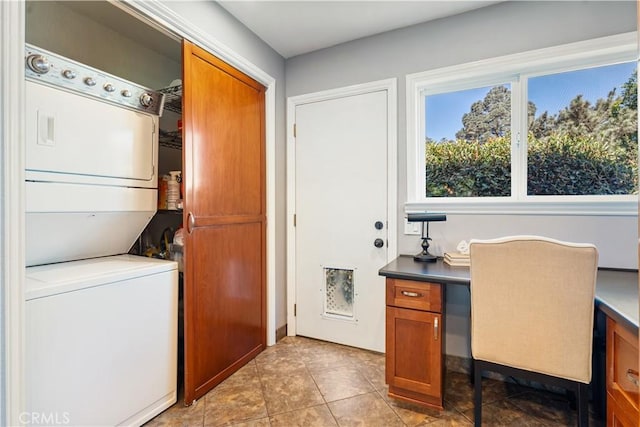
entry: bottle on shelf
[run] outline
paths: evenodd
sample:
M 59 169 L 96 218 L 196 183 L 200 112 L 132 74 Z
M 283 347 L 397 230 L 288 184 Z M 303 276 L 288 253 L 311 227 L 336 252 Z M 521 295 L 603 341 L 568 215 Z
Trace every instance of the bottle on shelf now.
M 167 199 L 167 210 L 178 210 L 178 201 L 180 198 L 180 179 L 181 171 L 169 171 L 170 178 L 168 182 Z

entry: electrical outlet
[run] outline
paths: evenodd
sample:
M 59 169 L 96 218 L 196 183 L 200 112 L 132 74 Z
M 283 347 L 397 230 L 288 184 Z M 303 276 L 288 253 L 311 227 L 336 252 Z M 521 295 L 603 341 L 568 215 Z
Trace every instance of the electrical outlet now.
M 405 217 L 404 220 L 404 234 L 407 235 L 421 235 L 421 229 L 422 223 L 420 222 L 409 222 Z

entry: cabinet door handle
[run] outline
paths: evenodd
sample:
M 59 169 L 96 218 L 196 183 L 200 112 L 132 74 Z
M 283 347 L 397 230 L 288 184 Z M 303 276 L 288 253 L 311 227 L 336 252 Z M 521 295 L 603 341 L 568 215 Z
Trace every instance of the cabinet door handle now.
M 434 322 L 434 340 L 438 340 L 439 332 L 439 318 L 437 317 L 435 317 Z
M 635 370 L 631 369 L 627 369 L 626 375 L 627 379 L 637 387 L 640 386 L 640 381 L 639 372 Z
M 402 295 L 409 297 L 422 297 L 422 294 L 417 292 L 406 291 L 402 290 L 404 291 L 401 291 Z
M 191 234 L 195 225 L 195 218 L 191 211 L 188 214 L 187 226 L 187 230 L 188 234 Z

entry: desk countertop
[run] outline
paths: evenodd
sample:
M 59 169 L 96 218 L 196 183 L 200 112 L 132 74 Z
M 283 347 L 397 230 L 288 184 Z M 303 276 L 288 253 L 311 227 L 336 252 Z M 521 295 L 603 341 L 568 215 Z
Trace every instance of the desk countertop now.
M 605 313 L 619 322 L 623 321 L 633 328 L 637 335 L 639 324 L 639 302 L 638 271 L 626 271 L 602 269 L 598 271 L 596 290 L 596 305 Z
M 600 269 L 598 273 L 595 298 L 597 307 L 617 321 L 622 321 L 634 329 L 637 334 L 639 324 L 638 271 Z M 380 275 L 391 278 L 422 281 L 429 281 L 448 285 L 452 284 L 469 286 L 470 282 L 469 267 L 452 267 L 446 264 L 440 259 L 434 263 L 415 262 L 412 256 L 402 255 L 378 271 Z

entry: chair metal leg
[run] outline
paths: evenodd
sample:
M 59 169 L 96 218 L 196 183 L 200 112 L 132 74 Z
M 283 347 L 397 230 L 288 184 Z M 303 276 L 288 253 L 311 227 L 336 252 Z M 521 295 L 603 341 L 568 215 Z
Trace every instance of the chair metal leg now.
M 475 377 L 475 362 L 472 358 L 470 366 L 469 380 L 471 385 L 474 385 Z
M 483 371 L 497 372 L 507 376 L 516 377 L 548 384 L 566 389 L 575 399 L 573 399 L 577 408 L 577 421 L 578 427 L 588 427 L 589 423 L 589 411 L 588 407 L 589 391 L 589 385 L 579 382 L 535 372 L 528 371 L 487 361 L 472 359 L 474 390 L 474 426 L 481 427 L 482 423 L 482 375 Z
M 583 383 L 579 383 L 577 389 L 576 395 L 578 414 L 578 427 L 588 427 L 589 423 L 588 406 L 588 385 Z
M 474 382 L 474 423 L 475 427 L 480 427 L 482 423 L 481 424 L 482 408 L 482 369 L 478 365 L 476 360 L 473 360 Z

